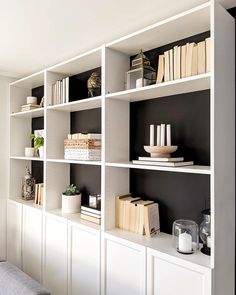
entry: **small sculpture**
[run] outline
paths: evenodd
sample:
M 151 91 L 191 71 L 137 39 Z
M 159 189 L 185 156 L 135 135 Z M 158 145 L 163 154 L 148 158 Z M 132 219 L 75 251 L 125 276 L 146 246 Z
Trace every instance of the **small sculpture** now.
M 99 73 L 93 72 L 87 82 L 88 93 L 88 97 L 92 97 L 100 95 L 101 91 L 101 79 L 98 74 Z

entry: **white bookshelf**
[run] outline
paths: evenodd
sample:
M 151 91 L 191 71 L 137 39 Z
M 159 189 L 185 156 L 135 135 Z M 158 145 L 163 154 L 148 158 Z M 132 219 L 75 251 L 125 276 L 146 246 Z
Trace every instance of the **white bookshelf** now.
M 234 217 L 234 160 L 234 82 L 234 21 L 222 7 L 212 1 L 171 17 L 81 55 L 10 84 L 10 120 L 11 130 L 10 173 L 10 200 L 42 211 L 44 217 L 53 216 L 67 225 L 68 221 L 98 231 L 99 235 L 129 244 L 137 244 L 139 249 L 143 248 L 157 251 L 159 256 L 165 260 L 185 266 L 201 272 L 203 268 L 210 274 L 210 285 L 214 285 L 215 295 L 232 294 L 233 285 Z M 163 233 L 159 236 L 150 239 L 115 228 L 115 195 L 128 193 L 130 189 L 130 169 L 150 170 L 162 172 L 196 174 L 209 176 L 212 223 L 212 254 L 209 258 L 199 251 L 192 255 L 181 255 L 174 250 L 170 235 Z M 133 164 L 130 160 L 130 103 L 180 94 L 190 93 L 210 89 L 210 155 L 211 161 L 210 166 L 163 167 Z M 131 56 L 137 54 L 141 48 L 145 51 L 165 45 L 209 30 L 212 38 L 211 57 L 211 73 L 204 74 L 130 90 L 125 90 L 125 72 L 129 69 Z M 101 167 L 101 194 L 102 198 L 101 227 L 79 219 L 81 214 L 67 215 L 61 212 L 61 193 L 70 182 L 70 164 L 78 164 L 82 170 L 86 165 Z M 101 108 L 102 119 L 102 161 L 85 161 L 65 160 L 63 142 L 70 131 L 70 116 L 72 112 L 77 112 Z M 52 105 L 52 85 L 59 79 L 88 71 L 101 66 L 102 86 L 101 96 L 83 99 L 59 105 Z M 43 161 L 43 172 L 45 191 L 45 202 L 43 208 L 27 202 L 20 201 L 21 183 L 26 164 L 30 166 L 32 161 Z M 29 146 L 32 118 L 44 117 L 45 141 L 45 159 L 24 157 L 24 147 Z M 44 85 L 45 108 L 20 113 L 20 106 L 32 89 Z M 106 251 L 106 247 L 102 243 L 102 251 Z M 203 295 L 214 295 L 208 291 Z M 45 224 L 42 231 L 46 231 Z M 106 288 L 102 285 L 102 291 Z

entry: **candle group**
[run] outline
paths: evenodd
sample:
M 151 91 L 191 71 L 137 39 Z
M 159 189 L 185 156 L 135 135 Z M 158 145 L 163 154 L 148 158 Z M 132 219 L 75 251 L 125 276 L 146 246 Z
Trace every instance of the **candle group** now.
M 157 125 L 156 141 L 156 145 L 159 146 L 171 146 L 171 126 L 170 124 L 164 125 L 166 124 L 160 124 L 162 125 Z M 150 125 L 150 146 L 154 146 L 155 144 L 155 127 L 152 123 L 152 125 Z

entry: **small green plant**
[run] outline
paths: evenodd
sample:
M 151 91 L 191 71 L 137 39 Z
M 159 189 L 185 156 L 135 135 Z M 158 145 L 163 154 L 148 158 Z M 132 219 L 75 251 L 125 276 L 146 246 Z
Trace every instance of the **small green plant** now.
M 76 195 L 80 194 L 80 190 L 78 186 L 73 184 L 69 185 L 66 189 L 66 191 L 62 194 L 69 196 Z
M 38 149 L 43 146 L 44 146 L 44 137 L 39 136 L 37 137 L 33 134 L 31 134 L 30 137 L 33 141 L 34 139 L 34 147 Z

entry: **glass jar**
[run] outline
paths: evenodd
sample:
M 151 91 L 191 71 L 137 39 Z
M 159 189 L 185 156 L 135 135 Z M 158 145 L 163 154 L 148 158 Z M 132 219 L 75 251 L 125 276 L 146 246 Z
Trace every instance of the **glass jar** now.
M 198 250 L 199 246 L 199 232 L 197 223 L 193 221 L 189 220 L 185 220 L 181 219 L 182 220 L 177 220 L 173 223 L 172 234 L 174 245 L 177 251 L 182 254 L 191 254 Z
M 203 248 L 202 246 L 201 252 L 207 255 L 210 255 L 211 253 L 211 222 L 210 209 L 205 209 L 207 210 L 202 211 L 203 216 L 203 220 L 201 224 L 200 225 L 200 237 L 203 243 Z

